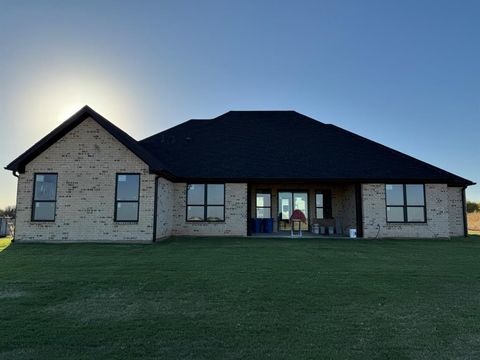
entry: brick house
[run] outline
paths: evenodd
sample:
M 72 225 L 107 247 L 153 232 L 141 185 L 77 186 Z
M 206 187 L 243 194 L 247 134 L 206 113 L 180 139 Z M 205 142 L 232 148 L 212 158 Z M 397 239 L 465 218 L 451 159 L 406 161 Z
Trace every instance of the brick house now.
M 298 224 L 305 232 L 318 231 L 335 236 L 346 236 L 352 228 L 362 237 L 401 237 L 444 238 L 466 235 L 465 188 L 475 183 L 330 124 L 325 124 L 293 111 L 232 111 L 210 120 L 191 120 L 140 141 L 134 139 L 87 106 L 85 106 L 7 166 L 18 179 L 16 226 L 16 241 L 65 241 L 149 242 L 174 235 L 223 236 L 248 236 L 258 230 L 255 219 L 265 219 L 266 229 L 275 235 L 288 234 L 292 227 L 290 216 L 294 210 L 301 210 L 308 221 Z

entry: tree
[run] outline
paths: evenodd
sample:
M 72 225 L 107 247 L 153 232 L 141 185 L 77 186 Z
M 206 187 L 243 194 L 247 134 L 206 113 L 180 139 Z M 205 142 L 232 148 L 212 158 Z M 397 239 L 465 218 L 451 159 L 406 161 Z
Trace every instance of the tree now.
M 0 210 L 0 216 L 7 216 L 13 218 L 15 218 L 15 214 L 16 208 L 12 206 L 7 206 L 4 210 Z
M 480 209 L 480 205 L 479 203 L 475 203 L 470 201 L 467 201 L 467 212 L 469 213 L 478 212 Z

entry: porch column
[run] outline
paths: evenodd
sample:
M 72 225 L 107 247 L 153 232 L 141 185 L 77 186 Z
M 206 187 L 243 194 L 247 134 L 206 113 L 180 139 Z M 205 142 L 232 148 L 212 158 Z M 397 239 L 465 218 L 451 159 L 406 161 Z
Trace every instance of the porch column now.
M 246 222 L 247 230 L 247 236 L 251 236 L 251 228 L 250 224 L 251 214 L 251 184 L 249 183 L 247 183 L 247 218 Z

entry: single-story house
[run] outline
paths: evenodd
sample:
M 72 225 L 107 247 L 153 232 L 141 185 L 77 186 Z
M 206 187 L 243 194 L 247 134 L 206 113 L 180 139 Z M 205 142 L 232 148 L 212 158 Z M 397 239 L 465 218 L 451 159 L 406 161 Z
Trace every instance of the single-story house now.
M 138 142 L 86 105 L 7 166 L 18 179 L 16 223 L 16 241 L 62 242 L 77 241 L 149 242 L 175 235 L 218 236 L 249 236 L 258 230 L 259 219 L 265 219 L 265 229 L 276 234 L 292 230 L 291 213 L 299 209 L 307 220 L 298 224 L 305 233 L 314 229 L 335 236 L 347 236 L 351 228 L 356 230 L 358 237 L 401 237 L 444 238 L 466 235 L 465 188 L 473 182 L 331 124 L 326 124 L 294 111 L 231 111 L 212 119 L 190 120 Z

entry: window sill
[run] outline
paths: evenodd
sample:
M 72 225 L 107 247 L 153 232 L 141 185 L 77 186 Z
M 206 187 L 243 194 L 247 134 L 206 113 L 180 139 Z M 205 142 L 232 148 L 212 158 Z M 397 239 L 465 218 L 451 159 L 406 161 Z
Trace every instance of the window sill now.
M 198 221 L 186 220 L 185 222 L 188 224 L 224 224 L 226 223 L 224 219 L 224 221 Z
M 426 222 L 388 222 L 385 224 L 390 225 L 428 225 L 428 223 Z

